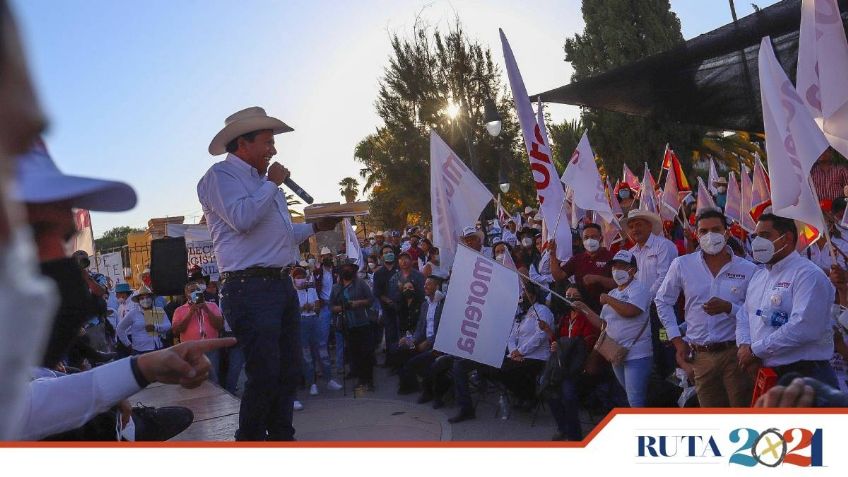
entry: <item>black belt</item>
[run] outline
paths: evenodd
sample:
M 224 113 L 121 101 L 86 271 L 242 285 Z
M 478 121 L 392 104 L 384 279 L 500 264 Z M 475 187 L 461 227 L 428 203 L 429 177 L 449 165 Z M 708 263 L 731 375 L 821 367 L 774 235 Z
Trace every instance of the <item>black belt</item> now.
M 697 352 L 717 352 L 725 350 L 736 346 L 736 342 L 732 340 L 728 341 L 720 342 L 704 344 L 705 345 L 690 344 L 690 348 Z
M 283 269 L 276 267 L 251 267 L 246 269 L 242 270 L 221 273 L 221 282 L 237 279 L 258 278 L 283 279 Z

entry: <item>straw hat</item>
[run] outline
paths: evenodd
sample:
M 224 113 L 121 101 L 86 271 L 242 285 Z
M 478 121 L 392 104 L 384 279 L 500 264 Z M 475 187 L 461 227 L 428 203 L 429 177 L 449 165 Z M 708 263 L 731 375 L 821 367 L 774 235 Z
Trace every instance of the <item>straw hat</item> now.
M 139 302 L 140 297 L 148 295 L 153 295 L 152 290 L 148 287 L 146 285 L 142 284 L 136 291 L 134 295 L 130 298 L 135 302 Z
M 293 129 L 279 119 L 268 116 L 264 109 L 260 107 L 249 107 L 233 114 L 225 119 L 225 127 L 215 135 L 208 148 L 210 155 L 218 155 L 226 153 L 226 146 L 229 142 L 238 137 L 251 132 L 263 130 L 272 130 L 274 135 L 293 131 Z
M 663 235 L 663 230 L 662 221 L 659 215 L 646 210 L 634 209 L 629 212 L 626 218 L 621 221 L 622 227 L 626 227 L 628 220 L 639 219 L 648 221 L 652 226 L 652 233 L 661 236 Z

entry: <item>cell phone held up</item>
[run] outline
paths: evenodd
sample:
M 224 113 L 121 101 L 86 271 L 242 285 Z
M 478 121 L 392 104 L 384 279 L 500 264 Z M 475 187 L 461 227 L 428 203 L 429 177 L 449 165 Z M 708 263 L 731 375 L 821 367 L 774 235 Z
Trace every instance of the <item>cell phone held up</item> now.
M 195 290 L 197 291 L 192 292 L 190 296 L 190 300 L 192 304 L 200 304 L 204 302 L 205 300 L 204 293 L 199 290 Z

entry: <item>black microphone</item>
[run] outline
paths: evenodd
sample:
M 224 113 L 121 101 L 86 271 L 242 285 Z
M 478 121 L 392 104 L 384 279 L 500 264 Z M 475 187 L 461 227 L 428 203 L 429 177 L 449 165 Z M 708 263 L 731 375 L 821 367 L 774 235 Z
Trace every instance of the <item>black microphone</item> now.
M 289 177 L 282 182 L 307 204 L 312 204 L 314 201 L 314 199 L 298 185 Z

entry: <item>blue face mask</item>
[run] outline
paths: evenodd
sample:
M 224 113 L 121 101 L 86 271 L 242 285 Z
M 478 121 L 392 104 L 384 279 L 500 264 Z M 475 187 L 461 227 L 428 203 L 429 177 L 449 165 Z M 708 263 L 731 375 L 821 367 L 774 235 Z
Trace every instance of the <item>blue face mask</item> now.
M 387 253 L 383 255 L 383 257 L 385 262 L 391 263 L 395 261 L 395 254 L 393 253 Z

